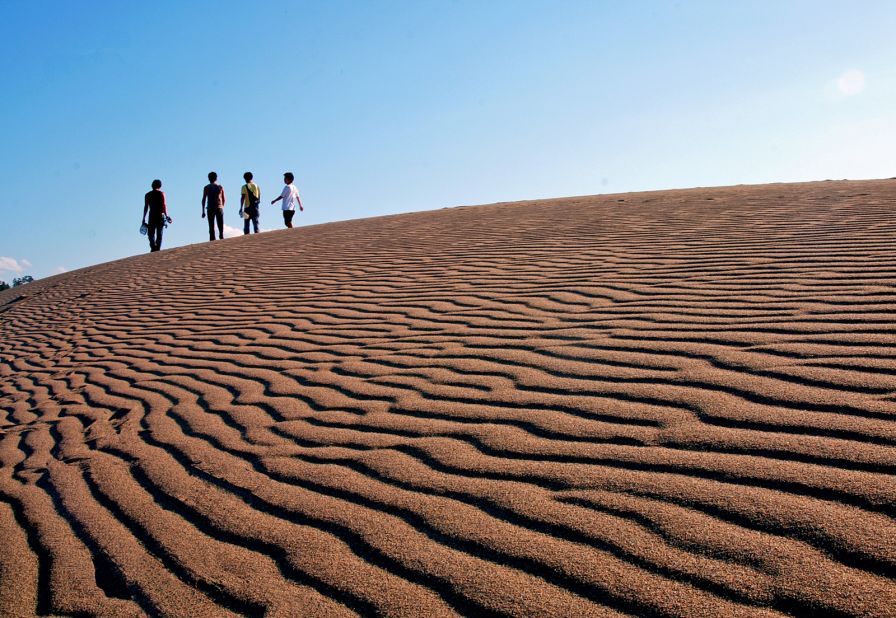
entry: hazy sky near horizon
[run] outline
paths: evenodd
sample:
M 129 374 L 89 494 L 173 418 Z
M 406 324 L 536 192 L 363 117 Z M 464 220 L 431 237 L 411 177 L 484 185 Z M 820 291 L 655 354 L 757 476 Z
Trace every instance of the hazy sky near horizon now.
M 307 210 L 295 219 L 301 225 L 468 204 L 665 188 L 896 175 L 896 3 L 889 1 L 532 1 L 232 2 L 129 2 L 1 0 L 0 64 L 5 86 L 0 111 L 4 225 L 0 226 L 0 280 L 30 274 L 35 278 L 148 251 L 146 238 L 138 234 L 143 197 L 154 177 L 162 180 L 174 223 L 165 233 L 164 248 L 205 241 L 208 232 L 199 203 L 207 172 L 216 169 L 229 198 L 224 222 L 235 227 L 242 172 L 252 170 L 263 191 L 262 228 L 282 228 L 279 208 L 267 204 L 281 190 L 283 171 L 294 171 Z

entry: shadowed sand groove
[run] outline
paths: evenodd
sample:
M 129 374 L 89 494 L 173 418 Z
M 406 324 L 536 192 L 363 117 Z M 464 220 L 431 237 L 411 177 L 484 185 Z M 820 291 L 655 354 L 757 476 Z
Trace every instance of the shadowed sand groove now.
M 736 187 L 573 198 L 458 208 L 324 225 L 185 247 L 108 263 L 0 293 L 0 616 L 230 616 L 896 616 L 896 182 L 864 181 Z

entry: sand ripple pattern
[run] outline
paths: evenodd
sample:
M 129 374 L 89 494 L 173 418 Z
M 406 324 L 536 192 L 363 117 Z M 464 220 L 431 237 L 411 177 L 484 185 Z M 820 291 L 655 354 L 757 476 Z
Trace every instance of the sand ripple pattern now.
M 895 616 L 896 608 L 896 182 L 870 181 L 739 187 L 576 198 L 453 209 L 308 227 L 143 255 L 47 279 L 0 295 L 0 615 L 138 616 Z

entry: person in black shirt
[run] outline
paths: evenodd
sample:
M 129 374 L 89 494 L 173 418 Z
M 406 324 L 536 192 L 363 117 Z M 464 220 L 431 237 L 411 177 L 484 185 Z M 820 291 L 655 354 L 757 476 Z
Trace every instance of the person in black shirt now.
M 143 217 L 143 224 L 148 225 L 148 233 L 151 252 L 159 251 L 161 247 L 163 230 L 165 226 L 166 221 L 172 221 L 168 215 L 165 194 L 160 190 L 162 185 L 161 181 L 157 179 L 151 183 L 152 191 L 145 193 L 145 199 Z M 147 212 L 150 216 L 147 222 Z
M 204 187 L 202 199 L 202 217 L 206 218 L 206 207 L 208 211 L 208 221 L 210 241 L 215 241 L 215 223 L 217 223 L 218 233 L 218 238 L 223 240 L 223 211 L 226 200 L 223 188 L 217 181 L 217 173 L 213 171 L 208 174 L 209 184 Z

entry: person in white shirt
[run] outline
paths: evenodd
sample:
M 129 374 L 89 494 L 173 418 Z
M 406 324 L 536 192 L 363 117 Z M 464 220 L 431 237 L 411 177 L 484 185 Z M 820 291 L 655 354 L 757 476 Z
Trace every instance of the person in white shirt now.
M 304 211 L 298 190 L 293 184 L 294 176 L 290 171 L 284 174 L 285 186 L 279 197 L 271 201 L 272 205 L 281 200 L 283 201 L 282 207 L 284 223 L 287 228 L 293 228 L 292 221 L 295 211 L 297 205 L 300 211 Z

